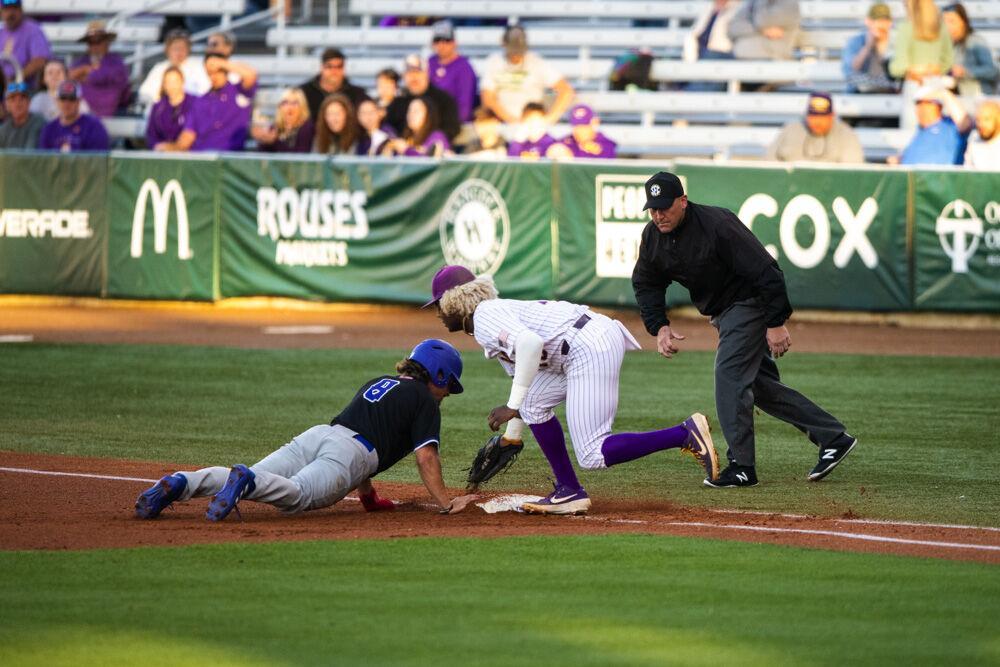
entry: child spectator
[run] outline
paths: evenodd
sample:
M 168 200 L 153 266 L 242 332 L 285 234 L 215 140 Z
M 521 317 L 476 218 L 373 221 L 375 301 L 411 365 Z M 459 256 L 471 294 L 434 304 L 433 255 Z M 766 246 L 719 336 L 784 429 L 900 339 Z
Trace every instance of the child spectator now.
M 309 153 L 314 143 L 315 128 L 310 116 L 307 100 L 300 88 L 290 88 L 283 91 L 277 110 L 274 124 L 263 127 L 254 124 L 251 132 L 258 145 L 258 150 L 265 152 Z
M 465 155 L 485 159 L 495 159 L 507 157 L 507 145 L 502 133 L 502 125 L 498 117 L 489 108 L 481 106 L 474 111 L 473 118 L 473 125 L 475 137 L 466 148 Z
M 87 44 L 87 53 L 72 63 L 69 69 L 69 78 L 82 83 L 83 97 L 88 103 L 93 113 L 98 116 L 112 116 L 128 105 L 131 92 L 129 82 L 129 71 L 120 55 L 109 52 L 111 44 L 116 37 L 116 33 L 107 31 L 104 21 L 96 20 L 89 23 L 85 34 L 79 41 Z
M 101 121 L 93 115 L 80 113 L 80 106 L 82 91 L 77 83 L 67 79 L 59 86 L 58 97 L 60 112 L 59 117 L 45 125 L 39 139 L 39 148 L 45 150 L 55 150 L 63 152 L 98 151 L 107 151 L 110 146 L 109 136 Z
M 571 135 L 560 140 L 560 143 L 568 148 L 574 158 L 616 158 L 616 143 L 598 131 L 600 121 L 589 106 L 580 104 L 573 107 L 570 112 Z
M 401 138 L 387 140 L 384 154 L 393 155 L 439 157 L 451 152 L 451 147 L 447 137 L 443 131 L 439 129 L 435 110 L 430 101 L 420 97 L 414 97 L 410 102 L 406 116 L 406 125 Z
M 943 13 L 943 19 L 952 42 L 953 50 L 953 63 L 950 73 L 957 81 L 959 95 L 974 97 L 984 94 L 991 94 L 995 91 L 998 78 L 998 70 L 989 46 L 983 38 L 975 33 L 970 23 L 965 7 L 960 2 L 946 6 Z
M 43 80 L 44 88 L 35 94 L 31 101 L 30 108 L 31 112 L 39 114 L 49 121 L 53 120 L 59 116 L 59 111 L 57 91 L 60 84 L 68 78 L 68 70 L 64 62 L 59 59 L 52 59 L 46 62 L 43 72 Z M 81 113 L 90 113 L 89 105 L 85 101 L 81 101 Z
M 315 133 L 315 140 L 313 152 L 335 155 L 356 155 L 361 135 L 360 128 L 357 121 L 353 104 L 347 95 L 336 93 L 327 97 L 320 106 Z
M 541 157 L 545 157 L 548 150 L 557 141 L 546 132 L 548 128 L 544 108 L 540 103 L 529 103 L 524 107 L 521 119 L 521 123 L 517 130 L 519 140 L 511 142 L 508 146 L 508 156 L 526 159 L 537 159 Z
M 459 121 L 463 123 L 470 121 L 477 101 L 477 77 L 467 58 L 459 54 L 455 40 L 454 29 L 450 21 L 441 21 L 433 25 L 432 47 L 436 54 L 429 59 L 428 67 L 431 83 L 450 95 L 456 103 Z
M 382 116 L 375 101 L 366 98 L 358 107 L 357 112 L 358 122 L 362 131 L 360 140 L 357 147 L 357 155 L 374 156 L 379 155 L 386 141 L 396 136 L 390 126 L 382 124 L 381 120 Z
M 184 75 L 181 69 L 175 66 L 170 66 L 160 76 L 161 85 L 156 94 L 157 101 L 153 106 L 149 115 L 146 132 L 146 145 L 149 150 L 164 150 L 161 146 L 177 141 L 196 102 L 196 98 L 186 93 Z

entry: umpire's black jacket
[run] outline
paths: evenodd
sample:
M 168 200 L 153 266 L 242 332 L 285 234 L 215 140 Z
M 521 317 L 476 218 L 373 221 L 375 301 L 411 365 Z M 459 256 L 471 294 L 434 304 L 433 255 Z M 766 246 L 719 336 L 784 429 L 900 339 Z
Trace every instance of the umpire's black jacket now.
M 765 315 L 765 322 L 768 327 L 781 326 L 792 313 L 782 272 L 760 242 L 732 211 L 719 207 L 700 205 L 689 202 L 682 222 L 670 233 L 661 233 L 652 221 L 643 230 L 639 256 L 632 275 L 632 283 L 644 325 L 651 335 L 656 336 L 660 328 L 669 324 L 666 314 L 665 290 L 673 280 L 687 288 L 694 304 L 702 314 L 713 317 L 719 315 L 734 303 L 756 297 Z

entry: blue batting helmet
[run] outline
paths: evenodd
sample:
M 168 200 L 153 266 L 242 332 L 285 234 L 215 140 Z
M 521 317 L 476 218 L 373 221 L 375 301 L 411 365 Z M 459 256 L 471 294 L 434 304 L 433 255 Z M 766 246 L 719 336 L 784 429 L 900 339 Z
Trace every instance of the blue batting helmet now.
M 409 359 L 417 362 L 427 370 L 432 383 L 440 387 L 447 386 L 451 394 L 458 394 L 465 391 L 460 382 L 463 366 L 459 353 L 451 344 L 439 339 L 427 339 L 418 344 L 409 355 Z

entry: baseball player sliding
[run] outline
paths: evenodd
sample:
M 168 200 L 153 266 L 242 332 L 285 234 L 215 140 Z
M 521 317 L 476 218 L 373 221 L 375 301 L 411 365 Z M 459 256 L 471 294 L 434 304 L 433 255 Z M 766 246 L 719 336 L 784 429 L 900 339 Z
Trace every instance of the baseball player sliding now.
M 213 495 L 206 514 L 210 521 L 224 520 L 242 499 L 270 504 L 289 514 L 331 506 L 356 489 L 365 511 L 393 510 L 395 504 L 378 496 L 370 480 L 413 451 L 421 478 L 443 513 L 460 513 L 475 496 L 467 495 L 451 499 L 444 486 L 438 452 L 440 440 L 440 403 L 447 395 L 461 393 L 462 361 L 456 349 L 445 341 L 430 338 L 418 344 L 407 358 L 396 365 L 397 375 L 382 375 L 363 384 L 346 408 L 328 424 L 314 426 L 253 466 L 211 467 L 192 472 L 180 472 L 166 476 L 139 496 L 134 508 L 137 518 L 153 519 L 174 502 Z
M 463 331 L 475 337 L 488 358 L 497 358 L 513 381 L 507 404 L 492 409 L 487 421 L 494 432 L 507 423 L 503 441 L 520 444 L 524 423 L 529 425 L 556 478 L 554 491 L 540 501 L 523 505 L 525 512 L 543 514 L 584 514 L 592 504 L 577 478 L 567 452 L 562 426 L 552 410 L 565 400 L 571 438 L 578 462 L 586 469 L 598 469 L 637 459 L 658 451 L 674 448 L 693 454 L 712 480 L 718 475 L 718 461 L 705 416 L 697 412 L 681 424 L 666 429 L 643 433 L 610 433 L 617 408 L 619 376 L 625 350 L 641 348 L 623 324 L 582 306 L 562 301 L 525 301 L 500 299 L 491 276 L 476 276 L 462 266 L 448 265 L 437 272 L 432 281 L 432 298 L 425 306 L 436 305 L 440 319 L 451 332 Z

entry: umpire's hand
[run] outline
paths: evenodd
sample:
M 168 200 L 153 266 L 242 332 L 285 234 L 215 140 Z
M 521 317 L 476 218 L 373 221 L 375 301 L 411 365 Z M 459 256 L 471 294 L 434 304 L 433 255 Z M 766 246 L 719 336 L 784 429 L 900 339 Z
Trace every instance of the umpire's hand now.
M 768 328 L 766 332 L 766 339 L 773 358 L 778 358 L 787 352 L 791 345 L 790 335 L 785 325 L 780 327 Z
M 674 345 L 673 341 L 685 340 L 685 336 L 672 331 L 669 325 L 661 327 L 657 336 L 657 349 L 661 355 L 669 359 L 675 354 L 679 352 L 679 348 Z

